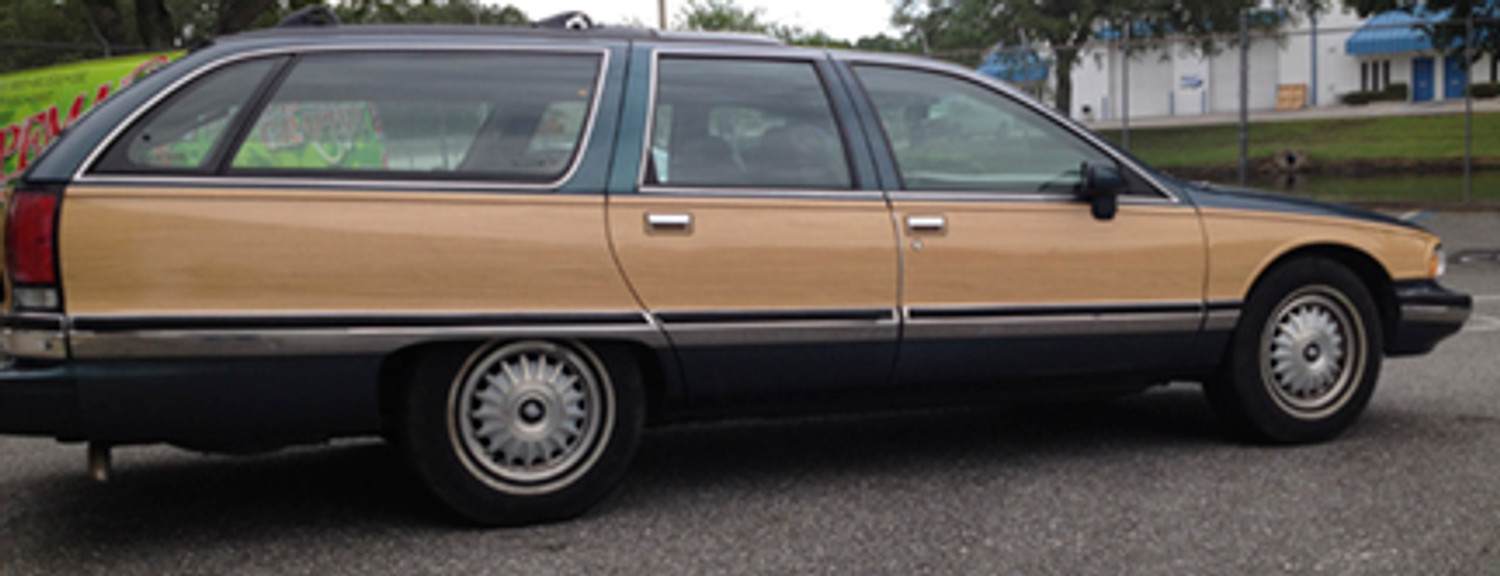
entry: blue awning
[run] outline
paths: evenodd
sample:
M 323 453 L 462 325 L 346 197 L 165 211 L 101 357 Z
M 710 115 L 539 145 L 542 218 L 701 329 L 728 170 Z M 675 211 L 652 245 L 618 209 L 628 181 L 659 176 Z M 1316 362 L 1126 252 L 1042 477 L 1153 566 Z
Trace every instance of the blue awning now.
M 1411 11 L 1399 10 L 1382 13 L 1368 20 L 1363 27 L 1350 37 L 1346 44 L 1346 53 L 1356 56 L 1399 53 L 1425 52 L 1435 50 L 1432 41 L 1422 27 L 1443 21 L 1448 19 L 1449 11 L 1429 12 L 1419 7 Z
M 991 54 L 977 69 L 981 73 L 989 75 L 1009 83 L 1016 84 L 1034 83 L 1044 81 L 1049 77 L 1050 65 L 1034 51 L 1030 50 L 1016 51 L 1006 51 L 1002 50 Z

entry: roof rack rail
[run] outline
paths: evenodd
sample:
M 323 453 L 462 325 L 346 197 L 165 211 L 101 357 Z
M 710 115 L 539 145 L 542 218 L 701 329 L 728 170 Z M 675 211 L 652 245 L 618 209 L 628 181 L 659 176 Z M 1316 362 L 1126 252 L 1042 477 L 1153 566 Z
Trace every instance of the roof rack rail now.
M 312 27 L 328 27 L 340 25 L 340 21 L 335 12 L 326 6 L 316 5 L 297 10 L 281 20 L 275 27 L 279 28 Z
M 598 27 L 588 15 L 581 11 L 570 11 L 557 14 L 533 23 L 531 27 L 576 30 L 589 30 Z

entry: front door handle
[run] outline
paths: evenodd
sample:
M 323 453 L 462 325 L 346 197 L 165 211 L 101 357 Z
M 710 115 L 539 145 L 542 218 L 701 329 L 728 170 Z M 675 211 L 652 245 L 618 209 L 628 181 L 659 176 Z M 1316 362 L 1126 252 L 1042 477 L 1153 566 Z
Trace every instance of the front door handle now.
M 681 213 L 668 214 L 648 213 L 646 216 L 646 223 L 649 228 L 657 230 L 670 230 L 677 231 L 686 230 L 691 228 L 693 219 L 691 214 Z
M 906 222 L 909 229 L 914 232 L 936 232 L 943 231 L 946 227 L 947 222 L 946 217 L 939 215 L 927 215 L 923 216 L 915 215 L 907 216 Z

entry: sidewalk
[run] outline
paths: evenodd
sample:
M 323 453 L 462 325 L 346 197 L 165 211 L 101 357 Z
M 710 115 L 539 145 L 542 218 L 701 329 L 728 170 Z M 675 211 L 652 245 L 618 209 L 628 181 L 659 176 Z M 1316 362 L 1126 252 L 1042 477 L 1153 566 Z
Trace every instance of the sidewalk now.
M 1340 105 L 1292 111 L 1251 111 L 1249 120 L 1253 123 L 1306 121 L 1331 119 L 1412 116 L 1462 115 L 1466 111 L 1463 99 L 1446 101 L 1414 103 L 1374 103 L 1364 106 L 1346 106 Z M 1204 115 L 1189 115 L 1130 118 L 1130 128 L 1135 129 L 1228 125 L 1238 124 L 1239 112 L 1229 112 Z M 1500 113 L 1500 99 L 1474 100 L 1474 113 Z M 1105 121 L 1085 122 L 1086 126 L 1093 130 L 1121 130 L 1120 118 Z

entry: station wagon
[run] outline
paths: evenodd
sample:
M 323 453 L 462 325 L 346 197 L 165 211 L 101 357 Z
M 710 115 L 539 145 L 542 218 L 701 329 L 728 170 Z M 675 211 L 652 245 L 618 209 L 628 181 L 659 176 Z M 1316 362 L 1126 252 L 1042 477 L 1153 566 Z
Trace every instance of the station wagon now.
M 433 494 L 462 516 L 483 524 L 519 524 L 575 517 L 620 481 L 648 425 L 743 415 L 1130 393 L 1172 381 L 1198 382 L 1228 430 L 1255 442 L 1300 443 L 1331 439 L 1352 424 L 1371 398 L 1384 357 L 1426 353 L 1466 321 L 1471 299 L 1437 284 L 1445 264 L 1440 239 L 1415 225 L 1359 209 L 1181 181 L 1153 170 L 1046 106 L 972 70 L 914 57 L 791 47 L 760 37 L 618 29 L 322 26 L 286 26 L 219 39 L 116 94 L 67 131 L 7 192 L 4 345 L 13 362 L 0 375 L 0 432 L 87 443 L 94 475 L 106 476 L 111 446 L 163 442 L 205 451 L 245 452 L 341 437 L 384 436 L 404 452 Z

